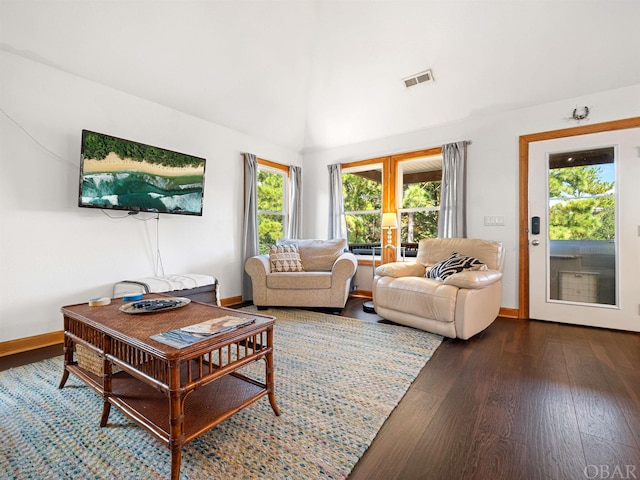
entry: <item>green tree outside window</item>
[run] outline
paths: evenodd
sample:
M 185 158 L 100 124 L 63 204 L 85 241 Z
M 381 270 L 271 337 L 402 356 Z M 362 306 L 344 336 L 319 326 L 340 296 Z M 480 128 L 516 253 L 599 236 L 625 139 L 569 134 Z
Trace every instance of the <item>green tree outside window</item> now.
M 549 196 L 550 200 L 549 217 L 549 240 L 615 240 L 615 200 L 613 192 L 614 182 L 607 182 L 602 179 L 602 168 L 595 166 L 579 166 L 553 169 L 549 171 Z
M 401 241 L 404 242 L 414 243 L 424 238 L 433 238 L 437 237 L 438 211 L 431 210 L 423 211 L 414 211 L 414 209 L 420 209 L 436 207 L 440 206 L 440 186 L 441 182 L 421 182 L 417 183 L 410 183 L 403 186 L 402 209 L 409 209 L 401 214 Z
M 258 187 L 257 191 L 259 252 L 262 254 L 267 253 L 267 246 L 275 244 L 279 238 L 284 237 L 285 219 L 284 203 L 285 183 L 285 175 L 266 170 L 258 169 Z
M 343 173 L 342 177 L 343 183 L 344 206 L 348 235 L 348 240 L 350 244 L 373 243 L 379 243 L 381 236 L 380 228 L 382 205 L 382 183 L 351 173 Z

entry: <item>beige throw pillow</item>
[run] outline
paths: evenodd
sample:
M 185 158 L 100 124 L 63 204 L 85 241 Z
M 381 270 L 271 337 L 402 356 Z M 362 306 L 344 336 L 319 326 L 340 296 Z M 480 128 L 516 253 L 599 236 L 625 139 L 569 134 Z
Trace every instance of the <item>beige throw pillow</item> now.
M 271 272 L 300 272 L 304 271 L 302 265 L 300 256 L 297 245 L 268 245 L 268 249 L 271 268 Z

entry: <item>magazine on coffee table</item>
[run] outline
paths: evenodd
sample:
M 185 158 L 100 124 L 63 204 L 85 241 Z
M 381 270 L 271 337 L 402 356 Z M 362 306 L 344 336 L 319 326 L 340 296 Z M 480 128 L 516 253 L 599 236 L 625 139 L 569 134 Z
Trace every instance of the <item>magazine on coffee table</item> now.
M 229 315 L 212 319 L 193 325 L 179 329 L 185 332 L 210 336 L 218 334 L 250 324 L 254 322 L 256 318 L 248 317 L 237 317 Z
M 245 317 L 226 316 L 208 320 L 189 326 L 153 335 L 149 338 L 176 348 L 184 348 L 193 344 L 223 333 L 248 325 L 256 321 L 254 317 Z

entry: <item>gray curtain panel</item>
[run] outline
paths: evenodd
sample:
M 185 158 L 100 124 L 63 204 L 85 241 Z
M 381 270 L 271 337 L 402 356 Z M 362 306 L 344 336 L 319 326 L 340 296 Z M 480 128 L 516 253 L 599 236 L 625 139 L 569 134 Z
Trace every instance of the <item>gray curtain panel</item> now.
M 329 218 L 328 239 L 343 238 L 347 239 L 347 234 L 346 221 L 344 213 L 344 201 L 343 194 L 341 164 L 333 164 L 328 165 L 329 175 Z
M 438 237 L 445 238 L 466 238 L 466 176 L 467 142 L 464 141 L 443 145 L 442 150 L 442 177 L 440 211 L 438 225 Z
M 244 153 L 244 177 L 245 181 L 244 194 L 243 245 L 242 280 L 242 295 L 243 301 L 247 301 L 252 300 L 252 285 L 250 277 L 244 270 L 244 266 L 247 260 L 252 257 L 258 255 L 259 251 L 258 240 L 257 196 L 257 181 L 258 165 L 256 156 L 249 153 Z
M 298 166 L 290 166 L 289 170 L 290 188 L 289 209 L 290 213 L 287 231 L 287 238 L 292 239 L 297 239 L 301 238 L 302 230 L 302 169 Z

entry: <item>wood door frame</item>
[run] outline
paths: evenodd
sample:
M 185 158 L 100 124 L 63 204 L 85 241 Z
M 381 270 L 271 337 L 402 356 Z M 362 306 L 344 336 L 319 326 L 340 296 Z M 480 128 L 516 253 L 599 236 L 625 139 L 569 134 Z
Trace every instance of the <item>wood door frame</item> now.
M 625 119 L 563 129 L 519 136 L 519 302 L 518 319 L 528 319 L 530 310 L 529 285 L 529 244 L 528 240 L 529 224 L 528 198 L 529 192 L 529 144 L 533 142 L 590 134 L 608 131 L 620 130 L 640 127 L 640 116 Z

